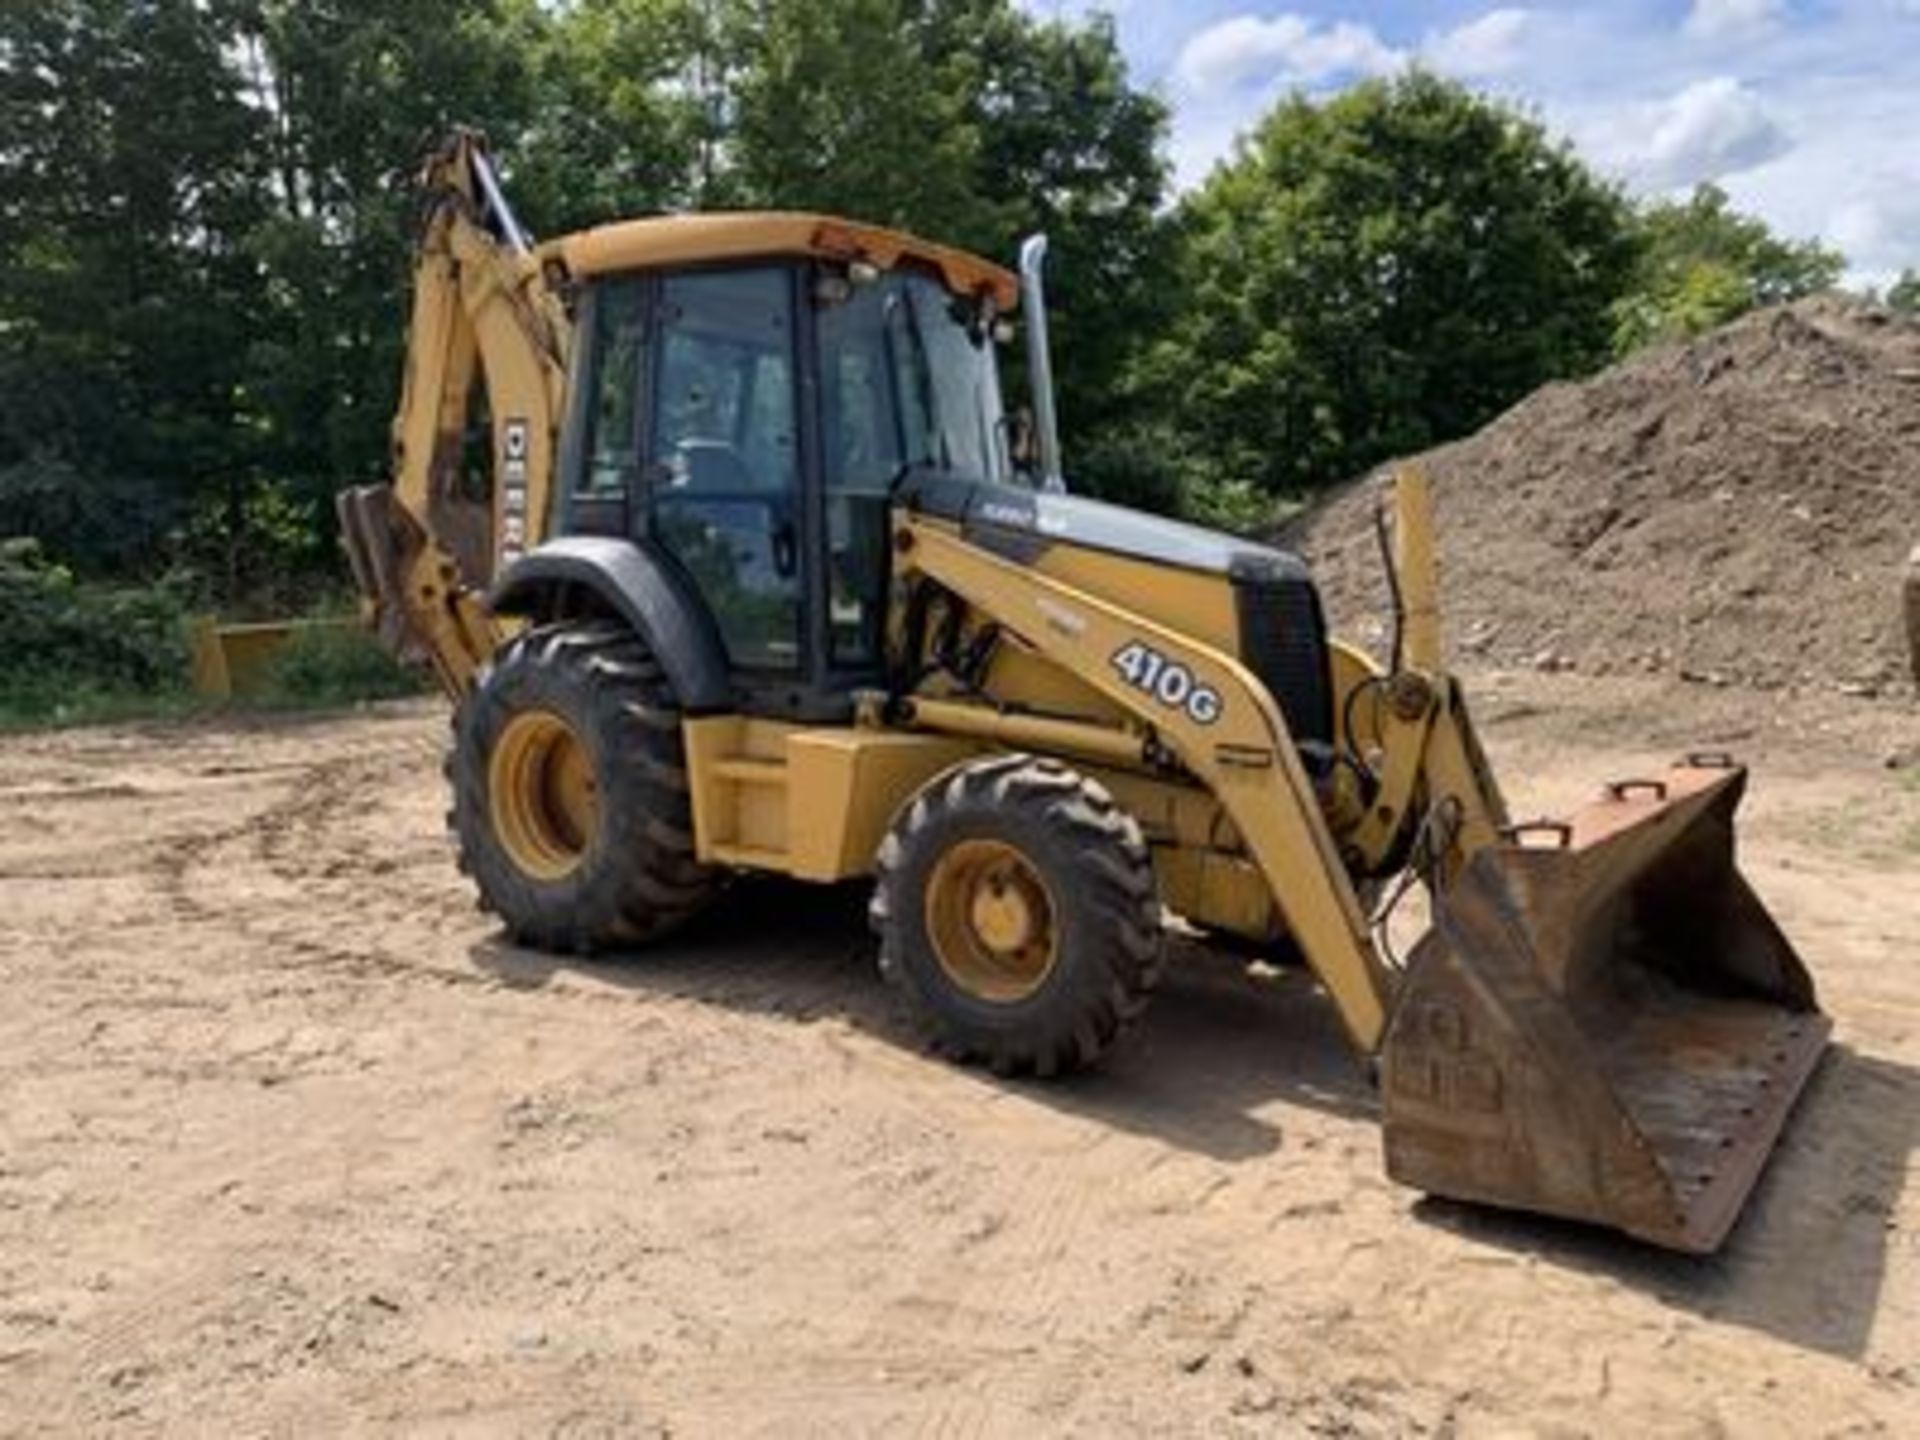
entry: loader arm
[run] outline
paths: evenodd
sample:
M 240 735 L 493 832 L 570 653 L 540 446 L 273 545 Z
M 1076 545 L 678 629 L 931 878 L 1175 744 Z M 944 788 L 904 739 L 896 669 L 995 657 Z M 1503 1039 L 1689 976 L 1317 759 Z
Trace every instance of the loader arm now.
M 459 130 L 426 161 L 422 176 L 423 217 L 415 262 L 412 306 L 401 398 L 392 425 L 392 482 L 344 491 L 338 501 L 343 538 L 370 621 L 389 650 L 428 663 L 449 695 L 461 695 L 500 636 L 481 599 L 492 576 L 542 539 L 549 512 L 556 438 L 565 398 L 572 327 L 552 276 L 508 209 L 479 136 Z M 490 429 L 489 464 L 479 485 L 463 469 L 476 385 L 483 386 Z
M 1387 875 L 1412 863 L 1437 894 L 1459 875 L 1477 852 L 1499 844 L 1508 821 L 1504 800 L 1474 734 L 1461 687 L 1443 670 L 1429 494 L 1425 475 L 1412 469 L 1397 477 L 1394 492 L 1395 566 L 1407 623 L 1402 668 L 1369 681 L 1385 687 L 1376 742 L 1383 763 L 1376 790 L 1356 818 L 1335 823 L 1302 764 L 1295 739 L 1267 687 L 1233 655 L 1035 570 L 1009 563 L 926 516 L 907 517 L 901 568 L 943 585 L 1069 673 L 1088 681 L 1142 725 L 1215 795 L 1240 832 L 1290 930 L 1334 999 L 1353 1043 L 1366 1054 L 1377 1050 L 1396 989 L 1397 973 L 1381 954 L 1350 875 Z M 1183 692 L 1217 696 L 1218 707 L 1166 702 Z
M 1392 566 L 1400 629 L 1397 669 L 1366 681 L 1383 687 L 1375 742 L 1384 760 L 1378 788 L 1357 823 L 1340 834 L 1342 848 L 1368 874 L 1394 869 L 1410 835 L 1416 839 L 1421 876 L 1437 891 L 1453 881 L 1476 853 L 1500 842 L 1510 826 L 1505 798 L 1479 744 L 1460 684 L 1445 668 L 1439 611 L 1430 481 L 1422 467 L 1405 466 L 1392 481 Z
M 1094 686 L 1143 726 L 1214 794 L 1234 822 L 1306 957 L 1333 998 L 1352 1042 L 1365 1054 L 1376 1050 L 1386 1024 L 1393 986 L 1292 738 L 1266 688 L 1238 659 L 1085 591 L 999 557 L 965 540 L 946 523 L 918 515 L 902 518 L 897 574 L 923 577 L 943 586 L 1042 656 Z M 1184 680 L 1161 682 L 1160 677 L 1177 674 Z M 1136 659 L 1153 668 L 1149 678 Z

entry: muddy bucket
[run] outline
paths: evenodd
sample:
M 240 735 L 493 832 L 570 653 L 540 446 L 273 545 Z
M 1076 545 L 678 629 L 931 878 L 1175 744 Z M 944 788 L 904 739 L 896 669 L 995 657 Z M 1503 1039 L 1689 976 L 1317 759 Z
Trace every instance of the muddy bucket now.
M 1438 1195 L 1595 1222 L 1673 1249 L 1703 1253 L 1716 1249 L 1734 1223 L 1826 1041 L 1831 1022 L 1819 1013 L 1808 972 L 1734 864 L 1733 816 L 1745 785 L 1745 770 L 1712 756 L 1691 758 L 1656 780 L 1620 781 L 1568 823 L 1525 825 L 1475 856 L 1436 907 L 1435 923 L 1412 953 L 1382 1053 L 1386 1164 L 1394 1179 Z

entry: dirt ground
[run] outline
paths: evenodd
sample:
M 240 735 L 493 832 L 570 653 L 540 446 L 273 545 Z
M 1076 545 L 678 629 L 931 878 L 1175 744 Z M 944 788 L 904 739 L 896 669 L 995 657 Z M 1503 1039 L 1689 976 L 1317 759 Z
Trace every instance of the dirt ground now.
M 626 965 L 558 963 L 501 944 L 456 874 L 441 831 L 440 711 L 426 702 L 339 718 L 95 730 L 0 740 L 0 1432 L 846 1433 L 1783 1434 L 1920 1434 L 1920 755 L 1913 707 L 1513 672 L 1472 677 L 1495 760 L 1527 808 L 1569 802 L 1696 742 L 1731 744 L 1759 764 L 1744 831 L 1747 870 L 1816 970 L 1838 1034 L 1749 1213 L 1721 1257 L 1688 1261 L 1578 1228 L 1421 1200 L 1383 1178 L 1373 1102 L 1326 1006 L 1297 971 L 1255 977 L 1228 956 L 1187 952 L 1139 1035 L 1100 1073 L 1066 1084 L 999 1083 L 919 1054 L 874 977 L 860 895 L 745 885 L 696 933 Z

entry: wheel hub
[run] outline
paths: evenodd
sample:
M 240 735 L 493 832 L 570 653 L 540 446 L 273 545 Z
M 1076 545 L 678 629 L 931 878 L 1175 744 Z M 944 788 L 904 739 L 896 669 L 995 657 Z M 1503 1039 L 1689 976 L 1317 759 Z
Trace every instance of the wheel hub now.
M 1028 946 L 1034 938 L 1037 927 L 1034 911 L 1023 888 L 1003 874 L 993 874 L 975 890 L 970 917 L 974 930 L 989 948 L 998 954 L 1013 954 Z
M 563 879 L 579 866 L 598 829 L 597 792 L 590 753 L 570 724 L 552 711 L 534 710 L 515 715 L 501 733 L 490 756 L 488 774 L 489 805 L 496 837 L 512 862 L 531 878 L 548 882 Z
M 1025 999 L 1041 988 L 1057 958 L 1058 929 L 1053 898 L 1036 866 L 1021 850 L 1006 841 L 978 839 L 958 842 L 941 855 L 928 878 L 926 897 L 927 927 L 938 963 L 956 985 L 977 999 L 1003 1003 Z

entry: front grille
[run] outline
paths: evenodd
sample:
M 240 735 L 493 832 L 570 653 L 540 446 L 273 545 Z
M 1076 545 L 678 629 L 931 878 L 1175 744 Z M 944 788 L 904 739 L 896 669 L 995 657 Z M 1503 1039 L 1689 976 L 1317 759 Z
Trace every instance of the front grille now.
M 1241 659 L 1263 682 L 1279 706 L 1297 744 L 1330 747 L 1333 741 L 1331 676 L 1324 618 L 1315 586 L 1305 577 L 1240 577 L 1235 580 Z

